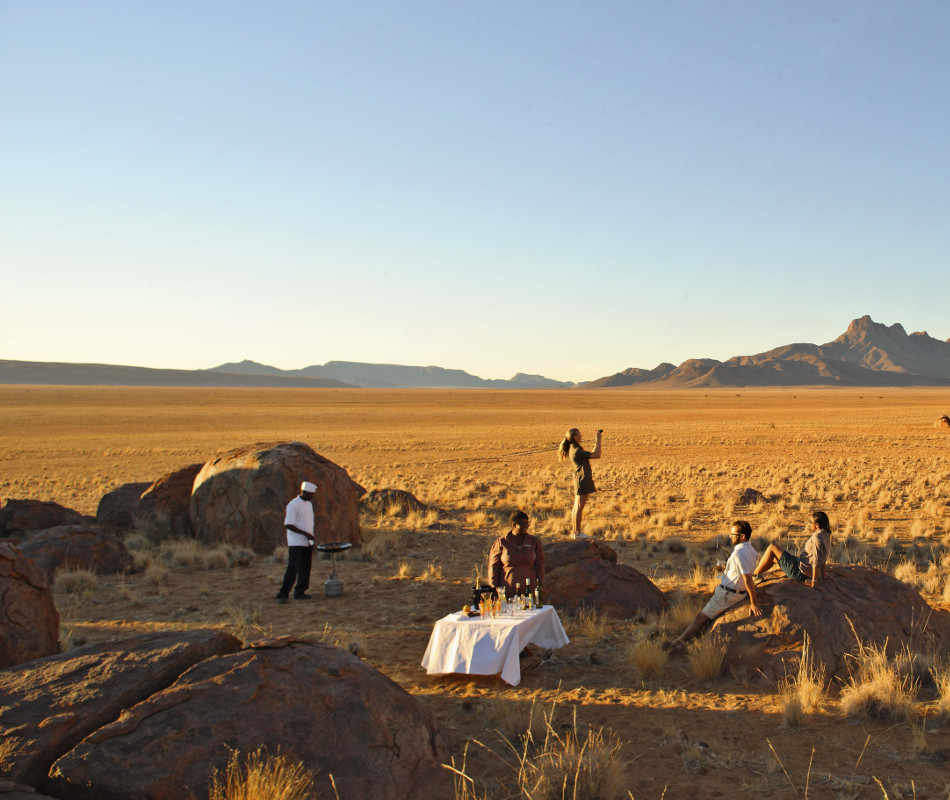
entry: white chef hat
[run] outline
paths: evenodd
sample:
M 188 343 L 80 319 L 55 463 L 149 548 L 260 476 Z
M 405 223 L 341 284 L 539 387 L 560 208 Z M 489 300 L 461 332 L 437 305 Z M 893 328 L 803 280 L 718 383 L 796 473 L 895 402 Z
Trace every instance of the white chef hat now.
M 317 485 L 311 482 L 305 481 L 300 486 L 301 492 L 313 493 L 316 491 Z

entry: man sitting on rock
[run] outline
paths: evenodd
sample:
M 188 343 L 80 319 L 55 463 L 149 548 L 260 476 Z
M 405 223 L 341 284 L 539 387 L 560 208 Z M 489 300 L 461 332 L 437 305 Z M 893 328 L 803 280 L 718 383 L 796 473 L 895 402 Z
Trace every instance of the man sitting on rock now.
M 683 633 L 669 644 L 668 649 L 675 652 L 681 649 L 707 625 L 716 617 L 745 600 L 748 595 L 752 612 L 757 617 L 762 616 L 762 611 L 758 605 L 752 575 L 759 555 L 749 542 L 752 530 L 750 524 L 744 520 L 737 520 L 732 523 L 730 535 L 734 547 L 728 559 L 723 565 L 720 581 L 706 606 L 701 610 Z
M 753 572 L 754 578 L 770 569 L 776 563 L 789 579 L 805 582 L 806 586 L 814 588 L 820 571 L 822 580 L 826 578 L 825 569 L 831 543 L 830 523 L 826 513 L 822 511 L 815 511 L 812 515 L 812 533 L 798 557 L 776 544 L 770 544 Z

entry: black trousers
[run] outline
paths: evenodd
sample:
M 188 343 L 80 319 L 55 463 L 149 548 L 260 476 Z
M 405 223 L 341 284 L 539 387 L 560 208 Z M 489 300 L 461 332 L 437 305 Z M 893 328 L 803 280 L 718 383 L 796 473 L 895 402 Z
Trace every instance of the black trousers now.
M 310 578 L 312 561 L 312 546 L 288 546 L 288 562 L 283 581 L 278 597 L 287 598 L 296 578 L 296 586 L 294 592 L 295 597 L 300 597 L 308 590 Z

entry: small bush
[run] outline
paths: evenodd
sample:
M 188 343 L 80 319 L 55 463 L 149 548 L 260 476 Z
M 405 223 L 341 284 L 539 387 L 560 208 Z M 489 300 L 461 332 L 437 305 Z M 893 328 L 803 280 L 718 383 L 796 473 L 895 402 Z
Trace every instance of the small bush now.
M 312 777 L 301 762 L 295 763 L 282 755 L 270 756 L 262 747 L 242 759 L 237 751 L 232 751 L 224 776 L 214 771 L 209 791 L 209 800 L 306 800 L 312 796 Z
M 164 584 L 168 574 L 168 569 L 164 566 L 156 562 L 152 562 L 147 568 L 145 572 L 145 581 L 155 586 L 160 586 Z
M 606 637 L 608 628 L 606 615 L 600 615 L 592 606 L 584 606 L 577 613 L 574 620 L 574 626 L 578 633 L 587 637 L 593 644 L 597 644 L 603 641 Z

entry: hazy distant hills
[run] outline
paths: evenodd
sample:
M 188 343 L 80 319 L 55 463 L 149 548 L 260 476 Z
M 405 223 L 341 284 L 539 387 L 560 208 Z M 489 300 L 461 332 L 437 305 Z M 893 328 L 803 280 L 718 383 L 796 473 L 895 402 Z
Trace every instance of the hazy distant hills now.
M 364 387 L 381 388 L 503 388 L 518 389 L 570 387 L 575 384 L 556 381 L 542 376 L 519 373 L 509 380 L 493 380 L 483 379 L 463 371 L 436 367 L 423 367 L 334 361 L 297 370 L 285 370 L 247 360 L 202 370 L 182 370 L 99 364 L 0 360 L 0 384 L 149 386 L 240 387 L 272 387 L 305 388 L 335 387 L 350 388 Z
M 280 375 L 246 375 L 219 373 L 208 370 L 191 370 L 157 369 L 130 366 L 76 363 L 38 362 L 0 360 L 0 384 L 71 385 L 218 387 L 280 387 L 295 388 L 342 387 L 353 388 L 338 379 L 287 377 Z
M 734 357 L 724 362 L 713 359 L 691 359 L 678 366 L 664 363 L 651 370 L 632 368 L 585 384 L 585 388 L 626 387 L 660 388 L 782 386 L 810 385 L 873 386 L 950 385 L 950 342 L 932 338 L 925 332 L 907 333 L 899 323 L 889 326 L 874 322 L 868 315 L 851 322 L 846 332 L 833 341 L 820 346 L 804 343 L 785 345 L 757 355 Z
M 605 388 L 616 387 L 661 389 L 814 385 L 871 386 L 950 385 L 950 341 L 935 340 L 925 332 L 908 334 L 900 324 L 885 326 L 866 316 L 854 320 L 840 337 L 823 345 L 803 343 L 785 345 L 757 355 L 733 357 L 723 362 L 713 359 L 690 359 L 677 366 L 665 362 L 652 369 L 633 368 L 584 384 L 556 381 L 543 376 L 519 373 L 508 380 L 484 379 L 461 370 L 438 367 L 333 361 L 296 370 L 285 370 L 248 360 L 201 370 L 179 370 L 96 364 L 55 363 L 0 360 L 0 384 L 246 387 L 487 388 L 523 389 L 544 388 Z
M 323 365 L 313 365 L 297 370 L 285 370 L 251 361 L 246 360 L 236 363 L 228 363 L 212 368 L 209 372 L 246 375 L 275 376 L 293 376 L 339 380 L 351 385 L 369 388 L 552 388 L 572 387 L 574 383 L 557 381 L 543 376 L 519 373 L 509 380 L 484 379 L 461 370 L 430 366 L 415 366 L 338 361 L 330 361 Z

